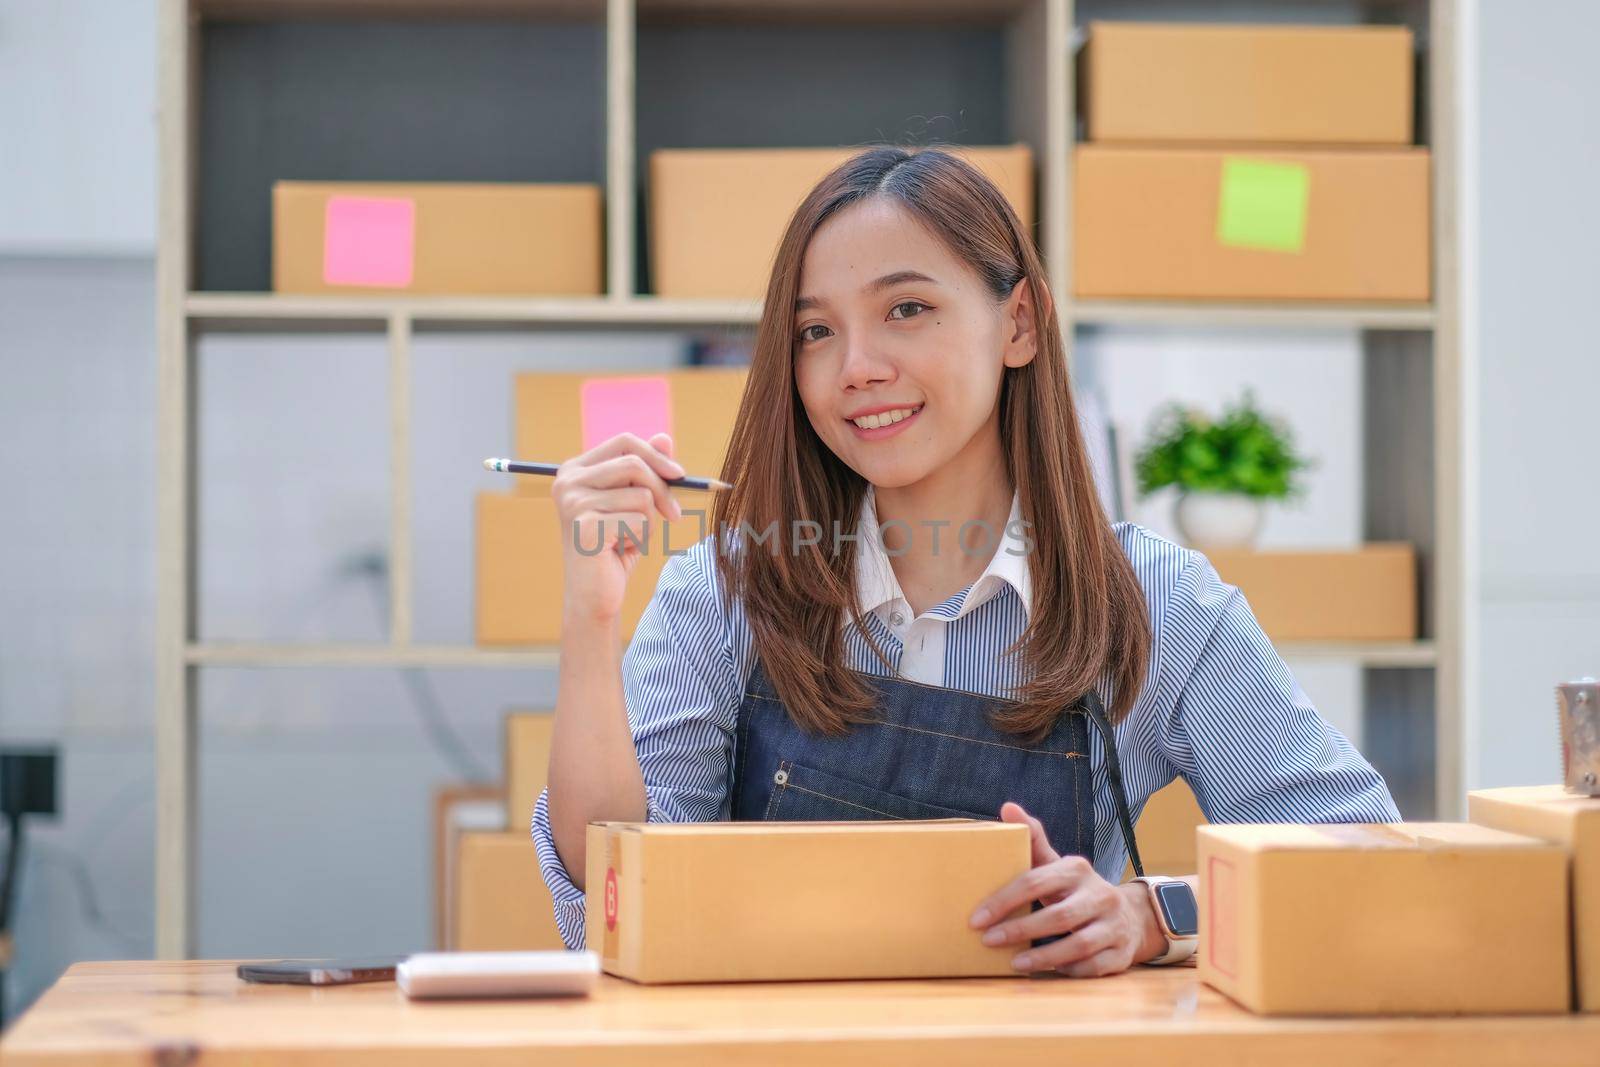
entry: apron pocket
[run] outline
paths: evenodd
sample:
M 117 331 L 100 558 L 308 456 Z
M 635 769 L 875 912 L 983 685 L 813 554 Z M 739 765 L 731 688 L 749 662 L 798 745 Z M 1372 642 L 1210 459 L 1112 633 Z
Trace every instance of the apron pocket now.
M 903 820 L 964 818 L 994 821 L 998 819 L 998 810 L 991 815 L 920 802 L 892 793 L 848 781 L 793 761 L 783 760 L 774 776 L 772 795 L 764 817 L 769 820 L 800 821 L 851 821 L 892 819 Z

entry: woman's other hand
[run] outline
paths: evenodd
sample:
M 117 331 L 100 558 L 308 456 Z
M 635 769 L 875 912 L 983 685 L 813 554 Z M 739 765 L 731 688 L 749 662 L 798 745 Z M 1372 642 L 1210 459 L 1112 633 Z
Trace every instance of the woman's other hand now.
M 1136 882 L 1116 887 L 1099 876 L 1083 856 L 1059 856 L 1050 844 L 1041 823 L 1016 803 L 1006 802 L 1000 811 L 1002 821 L 1029 825 L 1032 845 L 1032 869 L 982 901 L 971 918 L 970 926 L 984 928 L 983 943 L 993 946 L 1019 946 L 1022 950 L 1013 960 L 1013 967 L 1024 972 L 1055 971 L 1077 978 L 1116 974 L 1163 953 L 1167 948 L 1144 885 Z M 1036 901 L 1043 906 L 1020 917 L 994 921 Z M 1069 934 L 1044 946 L 1030 947 L 1031 940 Z

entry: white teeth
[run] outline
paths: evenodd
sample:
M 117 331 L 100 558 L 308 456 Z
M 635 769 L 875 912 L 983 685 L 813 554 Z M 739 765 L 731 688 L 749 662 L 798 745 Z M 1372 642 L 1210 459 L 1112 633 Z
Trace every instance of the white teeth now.
M 851 421 L 863 429 L 874 429 L 902 421 L 920 410 L 919 406 L 864 416 Z

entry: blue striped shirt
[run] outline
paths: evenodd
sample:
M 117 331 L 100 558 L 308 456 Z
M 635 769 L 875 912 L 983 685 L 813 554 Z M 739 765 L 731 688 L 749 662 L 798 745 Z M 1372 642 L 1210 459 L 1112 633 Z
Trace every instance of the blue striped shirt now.
M 1180 775 L 1189 783 L 1207 819 L 1213 822 L 1389 822 L 1400 818 L 1384 780 L 1340 732 L 1322 718 L 1264 635 L 1238 588 L 1223 583 L 1206 558 L 1133 524 L 1119 523 L 1114 529 L 1143 589 L 1153 636 L 1146 682 L 1134 706 L 1114 731 L 1132 813 L 1136 820 L 1148 797 Z M 668 562 L 622 662 L 623 698 L 646 788 L 648 821 L 710 821 L 729 818 L 730 758 L 738 709 L 754 659 L 752 634 L 737 603 L 724 612 L 709 538 Z M 949 600 L 912 619 L 877 537 L 859 540 L 857 586 L 866 623 L 898 674 L 951 687 L 1002 697 L 1020 682 L 1016 658 L 1003 653 L 1026 626 L 1029 608 L 1025 560 L 1000 545 L 984 575 Z M 546 790 L 537 800 L 531 830 L 562 938 L 573 949 L 584 943 L 584 894 L 570 879 L 553 845 Z M 1098 874 L 1115 884 L 1127 864 L 1098 735 L 1090 731 Z M 851 625 L 844 642 L 850 667 L 875 675 L 890 673 Z M 860 531 L 876 529 L 869 493 Z

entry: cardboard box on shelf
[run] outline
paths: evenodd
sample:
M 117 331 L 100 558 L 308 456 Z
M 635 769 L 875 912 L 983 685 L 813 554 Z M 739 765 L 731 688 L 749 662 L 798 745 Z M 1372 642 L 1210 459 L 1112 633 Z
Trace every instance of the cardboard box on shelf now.
M 563 950 L 564 946 L 555 923 L 552 899 L 541 874 L 536 848 L 526 827 L 503 832 L 468 832 L 458 838 L 457 880 L 453 946 L 456 951 Z
M 518 458 L 559 463 L 576 456 L 615 433 L 629 431 L 646 438 L 656 432 L 668 432 L 673 437 L 676 457 L 691 476 L 719 476 L 747 378 L 745 367 L 680 369 L 655 373 L 584 374 L 559 372 L 527 372 L 515 376 L 515 449 Z M 551 478 L 513 476 L 512 487 L 521 495 L 549 496 Z M 710 497 L 680 490 L 680 503 L 685 507 L 710 507 Z
M 1262 1014 L 1349 1015 L 1567 1012 L 1569 1005 L 1566 857 L 1561 849 L 1542 841 L 1462 822 L 1335 825 L 1209 825 L 1198 830 L 1201 885 L 1200 978 L 1246 1007 Z
M 1264 631 L 1276 641 L 1413 640 L 1417 635 L 1416 559 L 1413 547 L 1402 543 L 1372 543 L 1353 550 L 1260 551 L 1210 549 L 1205 552 L 1223 580 L 1239 587 Z
M 1075 294 L 1085 298 L 1389 301 L 1428 301 L 1431 291 L 1430 157 L 1427 149 L 1320 151 L 1251 147 L 1232 149 L 1166 148 L 1081 145 L 1075 149 L 1073 238 Z
M 533 811 L 539 795 L 546 786 L 554 716 L 550 711 L 512 711 L 505 716 L 503 744 L 504 776 L 509 829 L 530 828 Z
M 273 289 L 278 293 L 347 294 L 597 295 L 601 293 L 602 220 L 600 187 L 592 184 L 380 183 L 279 181 L 273 187 Z
M 586 864 L 586 947 L 600 953 L 605 971 L 645 983 L 986 976 L 1015 975 L 1009 963 L 1018 950 L 986 947 L 967 920 L 980 901 L 1031 866 L 1027 828 L 1017 824 L 960 820 L 848 822 L 595 823 L 588 830 Z
M 1575 1005 L 1582 1012 L 1600 1012 L 1600 799 L 1568 792 L 1562 784 L 1488 789 L 1468 792 L 1468 814 L 1474 823 L 1542 839 L 1564 848 L 1570 860 Z
M 1090 142 L 1170 142 L 1407 145 L 1413 140 L 1413 39 L 1410 29 L 1396 26 L 1310 26 L 1092 22 L 1083 56 L 1081 98 Z
M 553 498 L 480 492 L 476 500 L 475 611 L 477 644 L 488 646 L 552 645 L 560 640 L 563 587 L 562 533 Z M 654 591 L 667 557 L 661 526 L 654 523 L 648 533 L 645 550 L 629 574 L 621 618 L 622 639 L 629 640 Z M 671 528 L 670 545 L 673 552 L 688 548 L 698 536 L 698 525 L 691 517 Z
M 763 299 L 777 247 L 795 209 L 819 180 L 862 148 L 796 148 L 792 149 L 666 149 L 653 152 L 650 159 L 649 261 L 653 294 L 665 297 Z M 1002 190 L 1025 227 L 1033 227 L 1034 180 L 1031 150 L 1024 144 L 999 147 L 940 146 L 966 158 Z

